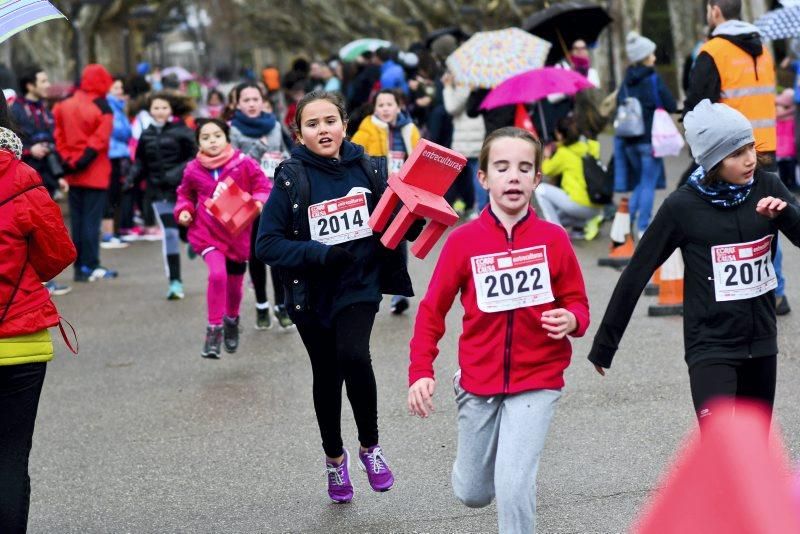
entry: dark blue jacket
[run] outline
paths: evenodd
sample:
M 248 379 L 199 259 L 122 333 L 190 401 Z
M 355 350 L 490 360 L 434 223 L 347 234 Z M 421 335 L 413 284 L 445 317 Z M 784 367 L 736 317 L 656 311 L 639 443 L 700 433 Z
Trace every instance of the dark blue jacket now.
M 293 318 L 304 312 L 315 312 L 324 324 L 330 324 L 332 318 L 343 308 L 353 303 L 375 303 L 376 310 L 383 293 L 413 295 L 407 271 L 396 251 L 388 251 L 379 242 L 379 235 L 339 244 L 355 256 L 356 261 L 342 271 L 334 272 L 325 266 L 330 246 L 311 240 L 307 214 L 309 205 L 345 196 L 357 187 L 371 191 L 366 195 L 371 213 L 384 190 L 385 162 L 380 177 L 370 177 L 369 172 L 379 173 L 365 156 L 362 147 L 345 141 L 342 146 L 340 159 L 325 158 L 315 154 L 302 145 L 292 149 L 291 158 L 278 167 L 275 178 L 275 186 L 262 212 L 256 246 L 256 256 L 262 261 L 279 270 L 286 290 L 286 306 Z
M 653 117 L 659 99 L 662 107 L 668 112 L 673 113 L 677 111 L 676 101 L 663 81 L 653 68 L 640 65 L 628 66 L 622 86 L 617 95 L 617 104 L 620 105 L 626 97 L 636 97 L 641 104 L 645 123 L 645 131 L 642 137 L 628 138 L 625 140 L 630 143 L 650 143 Z

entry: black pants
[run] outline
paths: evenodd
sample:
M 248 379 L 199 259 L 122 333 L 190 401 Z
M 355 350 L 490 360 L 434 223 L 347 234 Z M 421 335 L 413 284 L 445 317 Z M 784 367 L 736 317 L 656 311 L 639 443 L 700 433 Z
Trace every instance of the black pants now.
M 28 472 L 28 463 L 39 400 L 46 370 L 46 363 L 32 363 L 18 365 L 0 366 L 0 443 L 0 532 L 7 534 L 26 533 L 30 500 L 30 480 Z
M 298 331 L 310 357 L 313 377 L 313 400 L 325 454 L 332 459 L 344 454 L 341 433 L 342 384 L 346 384 L 347 394 L 354 414 L 360 445 L 368 449 L 378 443 L 377 408 L 377 389 L 369 351 L 369 344 L 376 311 L 374 304 L 351 304 L 336 315 L 332 327 L 323 327 L 313 313 L 303 317 L 295 317 Z
M 774 401 L 776 382 L 777 356 L 773 355 L 762 357 L 743 359 L 717 360 L 706 362 L 700 362 L 690 367 L 689 371 L 692 396 L 698 419 L 702 422 L 703 418 L 711 414 L 705 410 L 705 404 L 714 398 L 723 397 L 744 398 L 758 401 L 764 404 L 771 414 Z
M 76 187 L 71 187 L 68 198 L 72 235 L 72 239 L 77 251 L 76 272 L 81 266 L 85 266 L 93 270 L 99 266 L 99 255 L 100 229 L 107 198 L 107 190 Z
M 268 302 L 267 287 L 267 266 L 256 257 L 255 247 L 258 231 L 258 220 L 255 221 L 252 230 L 250 244 L 250 250 L 249 269 L 251 281 L 254 289 L 257 303 L 262 304 Z M 277 270 L 271 269 L 274 294 L 274 305 L 284 305 L 284 289 Z

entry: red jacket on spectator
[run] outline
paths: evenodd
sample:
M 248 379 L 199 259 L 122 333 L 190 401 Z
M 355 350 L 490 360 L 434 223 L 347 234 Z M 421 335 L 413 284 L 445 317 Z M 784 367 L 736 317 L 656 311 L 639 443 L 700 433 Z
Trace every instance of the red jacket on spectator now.
M 34 333 L 58 324 L 58 313 L 48 291 L 41 283 L 52 279 L 76 259 L 76 250 L 65 227 L 59 207 L 52 201 L 39 176 L 32 168 L 16 159 L 14 155 L 8 151 L 0 149 L 0 320 L 5 316 L 0 325 L 0 339 Z
M 102 65 L 91 64 L 84 69 L 79 90 L 71 97 L 61 102 L 54 107 L 55 129 L 54 134 L 57 150 L 64 160 L 69 186 L 96 189 L 108 189 L 112 166 L 108 156 L 110 138 L 113 128 L 113 112 L 106 100 L 106 95 L 114 80 Z

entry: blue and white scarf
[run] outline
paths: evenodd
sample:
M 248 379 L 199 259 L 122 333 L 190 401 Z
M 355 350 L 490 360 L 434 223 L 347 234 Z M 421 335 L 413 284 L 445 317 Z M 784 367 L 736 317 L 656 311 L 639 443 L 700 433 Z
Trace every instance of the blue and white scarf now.
M 702 167 L 698 167 L 692 174 L 687 181 L 688 185 L 697 191 L 702 197 L 713 205 L 724 208 L 730 208 L 735 207 L 743 203 L 749 195 L 752 189 L 755 179 L 751 178 L 746 184 L 738 185 L 723 181 L 716 181 L 711 184 L 703 184 L 702 181 L 705 177 L 706 173 Z

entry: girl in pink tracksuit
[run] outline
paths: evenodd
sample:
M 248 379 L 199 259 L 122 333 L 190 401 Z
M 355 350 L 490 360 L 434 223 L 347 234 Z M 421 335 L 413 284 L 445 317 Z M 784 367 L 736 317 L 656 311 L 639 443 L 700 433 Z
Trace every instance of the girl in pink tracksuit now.
M 182 182 L 177 191 L 178 196 L 174 214 L 179 223 L 188 227 L 188 240 L 193 249 L 201 255 L 208 266 L 209 274 L 207 294 L 208 308 L 208 324 L 202 356 L 208 358 L 219 358 L 223 341 L 226 352 L 231 353 L 237 351 L 239 339 L 239 311 L 243 290 L 243 280 L 250 251 L 250 228 L 245 229 L 234 236 L 205 209 L 204 202 L 213 196 L 220 183 L 230 178 L 244 191 L 250 193 L 260 210 L 268 197 L 272 187 L 255 161 L 230 145 L 228 125 L 219 119 L 199 119 L 196 133 L 197 141 L 200 148 L 196 158 L 186 166 Z

